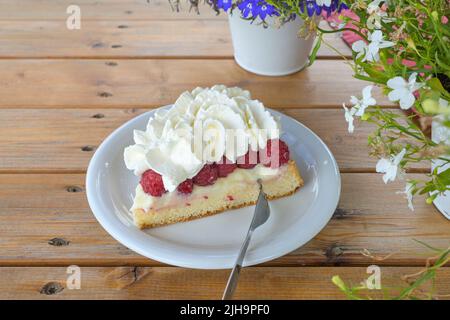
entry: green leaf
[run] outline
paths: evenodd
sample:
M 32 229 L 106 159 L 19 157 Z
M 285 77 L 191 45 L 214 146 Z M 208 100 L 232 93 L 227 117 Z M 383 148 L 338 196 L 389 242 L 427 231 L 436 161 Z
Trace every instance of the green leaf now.
M 450 185 L 450 168 L 447 169 L 441 172 L 437 175 L 437 178 L 443 185 L 448 186 Z
M 446 91 L 444 87 L 442 85 L 439 79 L 437 78 L 433 78 L 428 81 L 428 85 L 434 90 L 442 93 L 446 93 Z
M 438 194 L 436 193 L 426 199 L 426 203 L 429 205 L 431 205 L 436 198 Z
M 322 36 L 319 36 L 315 45 L 311 53 L 309 58 L 309 62 L 308 66 L 311 66 L 313 64 L 316 59 L 317 54 L 319 49 L 321 45 L 322 40 Z
M 443 68 L 448 70 L 449 68 L 450 70 L 450 65 L 449 65 L 445 63 L 441 60 L 439 58 L 438 53 L 436 50 L 435 55 L 436 63 Z
M 380 84 L 385 85 L 386 83 L 385 81 L 373 78 L 358 74 L 356 74 L 353 76 L 357 79 L 371 82 Z
M 340 290 L 344 291 L 344 292 L 348 290 L 344 282 L 340 277 L 341 276 L 336 275 L 332 277 L 332 283 L 336 285 Z
M 436 21 L 438 21 L 438 13 L 435 11 L 434 10 L 431 14 L 431 17 Z
M 422 195 L 426 193 L 428 193 L 434 190 L 435 190 L 435 186 L 433 184 L 429 184 L 425 186 L 419 193 L 421 195 Z
M 425 98 L 422 103 L 422 107 L 425 112 L 430 114 L 434 114 L 438 113 L 440 108 L 438 99 L 437 99 Z

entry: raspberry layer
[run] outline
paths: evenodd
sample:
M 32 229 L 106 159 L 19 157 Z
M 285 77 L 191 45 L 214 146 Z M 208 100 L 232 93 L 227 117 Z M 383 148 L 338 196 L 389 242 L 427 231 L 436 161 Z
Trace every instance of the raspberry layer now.
M 165 194 L 161 197 L 153 197 L 144 193 L 141 187 L 137 187 L 135 202 L 132 209 L 134 221 L 138 227 L 143 228 L 159 226 L 198 218 L 231 209 L 254 204 L 260 191 L 256 181 L 259 177 L 262 181 L 264 190 L 269 200 L 289 195 L 299 188 L 303 183 L 294 161 L 290 160 L 288 164 L 284 165 L 277 169 L 272 169 L 259 165 L 252 169 L 237 169 L 227 177 L 218 179 L 214 185 L 206 186 L 195 186 L 193 192 L 187 195 L 173 192 Z

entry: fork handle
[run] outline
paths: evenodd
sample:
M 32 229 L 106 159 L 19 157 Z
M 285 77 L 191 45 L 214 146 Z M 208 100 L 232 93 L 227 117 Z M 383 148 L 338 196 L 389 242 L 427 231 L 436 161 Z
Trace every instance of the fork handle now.
M 240 273 L 241 269 L 241 265 L 236 264 L 233 269 L 228 280 L 228 282 L 222 298 L 222 300 L 231 300 L 232 297 L 235 290 L 237 286 L 238 280 Z
M 238 280 L 242 266 L 243 262 L 253 231 L 252 229 L 249 229 L 245 240 L 242 246 L 232 271 L 228 280 L 228 282 L 223 295 L 222 300 L 230 300 L 232 297 L 235 290 L 237 286 Z

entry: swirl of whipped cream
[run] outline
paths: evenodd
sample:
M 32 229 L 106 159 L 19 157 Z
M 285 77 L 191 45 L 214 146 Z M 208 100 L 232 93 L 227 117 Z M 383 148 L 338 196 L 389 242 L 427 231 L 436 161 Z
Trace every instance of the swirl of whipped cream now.
M 165 189 L 170 192 L 175 190 L 180 183 L 195 176 L 205 164 L 221 160 L 224 155 L 230 160 L 235 162 L 237 158 L 246 154 L 249 148 L 255 151 L 266 146 L 267 139 L 279 138 L 279 121 L 265 109 L 263 104 L 256 100 L 252 100 L 249 92 L 236 87 L 231 88 L 221 85 L 217 85 L 210 88 L 197 88 L 190 92 L 183 92 L 171 108 L 159 110 L 149 120 L 146 131 L 134 130 L 134 144 L 124 149 L 124 158 L 127 168 L 134 171 L 135 175 L 140 175 L 147 170 L 151 169 L 161 174 Z

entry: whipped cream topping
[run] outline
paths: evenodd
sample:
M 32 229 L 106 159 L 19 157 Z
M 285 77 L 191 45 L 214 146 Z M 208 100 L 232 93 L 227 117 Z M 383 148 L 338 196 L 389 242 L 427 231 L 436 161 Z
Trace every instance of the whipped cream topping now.
M 175 190 L 180 183 L 195 176 L 205 164 L 219 161 L 225 156 L 234 163 L 238 157 L 245 155 L 250 148 L 255 151 L 266 146 L 267 140 L 279 138 L 280 132 L 279 121 L 265 109 L 264 105 L 257 100 L 252 100 L 249 92 L 236 87 L 230 88 L 220 85 L 209 88 L 197 88 L 190 92 L 183 92 L 170 109 L 162 109 L 158 111 L 150 118 L 145 131 L 134 130 L 134 144 L 124 149 L 124 158 L 127 168 L 134 171 L 135 175 L 139 176 L 148 169 L 152 169 L 162 176 L 165 189 L 170 192 Z

